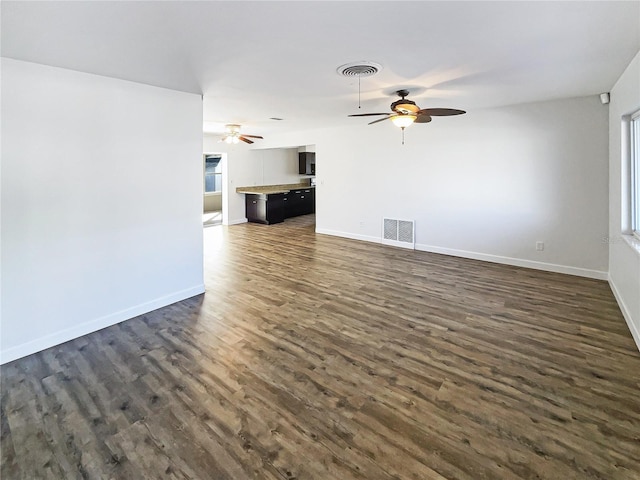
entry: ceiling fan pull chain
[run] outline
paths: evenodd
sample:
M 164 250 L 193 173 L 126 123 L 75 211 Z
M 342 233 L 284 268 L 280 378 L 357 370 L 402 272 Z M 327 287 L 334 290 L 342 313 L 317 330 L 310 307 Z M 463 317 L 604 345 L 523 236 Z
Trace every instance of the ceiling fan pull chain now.
M 360 79 L 360 75 L 358 75 L 358 107 L 360 110 L 361 106 L 361 90 Z
M 402 145 L 406 144 L 405 143 L 404 139 L 405 127 L 403 127 L 401 128 L 402 132 Z

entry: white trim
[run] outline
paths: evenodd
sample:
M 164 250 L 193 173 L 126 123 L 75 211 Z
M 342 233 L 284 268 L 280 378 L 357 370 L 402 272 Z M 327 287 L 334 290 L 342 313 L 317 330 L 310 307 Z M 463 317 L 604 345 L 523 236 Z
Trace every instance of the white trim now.
M 630 224 L 632 233 L 636 236 L 636 238 L 640 237 L 640 110 L 631 115 L 629 123 L 629 140 L 630 179 L 631 189 L 628 201 L 629 201 L 631 220 Z
M 382 240 L 378 237 L 355 234 L 344 232 L 332 230 L 324 229 L 320 229 L 316 228 L 316 233 L 334 236 L 346 238 L 363 241 L 380 244 Z
M 628 244 L 635 253 L 640 254 L 640 239 L 635 233 L 633 234 L 622 234 L 621 236 L 624 241 Z
M 66 342 L 149 312 L 205 292 L 204 283 L 196 286 L 167 295 L 96 319 L 91 320 L 64 330 L 35 339 L 17 346 L 12 347 L 0 352 L 0 365 L 4 364 Z
M 640 351 L 640 332 L 637 328 L 632 321 L 631 315 L 624 301 L 622 296 L 617 289 L 613 280 L 609 275 L 608 282 L 610 287 L 617 302 L 621 312 L 627 324 L 629 330 L 632 336 L 639 351 Z
M 416 246 L 412 243 L 403 242 L 399 241 L 386 239 L 382 239 L 380 242 L 381 244 L 396 247 L 412 250 L 414 250 Z
M 416 244 L 416 250 L 448 255 L 490 262 L 540 270 L 577 276 L 602 280 L 608 280 L 608 272 L 602 271 L 549 263 L 503 256 L 446 248 L 421 244 Z
M 240 218 L 242 219 L 237 219 L 229 221 L 225 223 L 223 219 L 223 225 L 234 225 L 238 224 L 247 223 L 248 222 L 247 218 Z

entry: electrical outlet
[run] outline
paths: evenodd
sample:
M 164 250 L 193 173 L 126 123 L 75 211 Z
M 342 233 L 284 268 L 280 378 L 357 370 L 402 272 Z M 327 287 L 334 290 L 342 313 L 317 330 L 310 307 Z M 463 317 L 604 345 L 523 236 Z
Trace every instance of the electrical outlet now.
M 536 244 L 536 250 L 539 251 L 543 251 L 544 249 L 544 242 L 542 241 L 537 241 Z

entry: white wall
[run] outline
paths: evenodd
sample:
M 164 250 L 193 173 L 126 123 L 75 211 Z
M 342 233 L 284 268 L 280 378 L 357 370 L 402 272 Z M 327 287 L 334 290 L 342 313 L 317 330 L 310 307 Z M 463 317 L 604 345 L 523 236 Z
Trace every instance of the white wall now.
M 629 232 L 630 161 L 628 147 L 628 135 L 623 125 L 624 117 L 640 109 L 640 51 L 611 90 L 609 110 L 610 117 L 609 144 L 609 256 L 609 276 L 610 284 L 636 342 L 640 349 L 640 242 L 634 241 L 630 235 L 622 235 Z
M 260 156 L 262 165 L 262 184 L 267 185 L 273 185 L 299 183 L 303 175 L 299 174 L 299 157 L 297 148 L 283 148 L 279 149 L 269 149 L 255 150 L 256 154 Z
M 2 58 L 2 263 L 1 272 L 2 316 L 0 325 L 2 362 L 6 362 L 174 302 L 203 292 L 202 241 L 202 104 L 199 96 L 72 71 Z
M 430 124 L 414 125 L 406 130 L 406 143 L 402 146 L 400 131 L 389 124 L 320 130 L 273 138 L 270 146 L 315 143 L 317 152 L 316 227 L 318 232 L 372 241 L 380 241 L 382 216 L 416 220 L 416 248 L 425 250 L 605 279 L 608 271 L 607 222 L 607 109 L 595 96 L 474 111 L 460 117 L 436 118 Z M 536 240 L 545 242 L 545 251 L 535 251 Z

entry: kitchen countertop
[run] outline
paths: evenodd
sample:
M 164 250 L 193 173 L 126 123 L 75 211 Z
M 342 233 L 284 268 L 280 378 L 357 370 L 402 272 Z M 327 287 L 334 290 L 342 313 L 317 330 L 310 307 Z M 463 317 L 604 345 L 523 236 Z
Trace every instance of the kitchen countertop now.
M 246 194 L 267 194 L 286 193 L 292 190 L 304 188 L 314 188 L 316 187 L 305 183 L 298 183 L 296 184 L 266 185 L 260 186 L 255 186 L 237 187 L 236 190 L 237 193 Z

